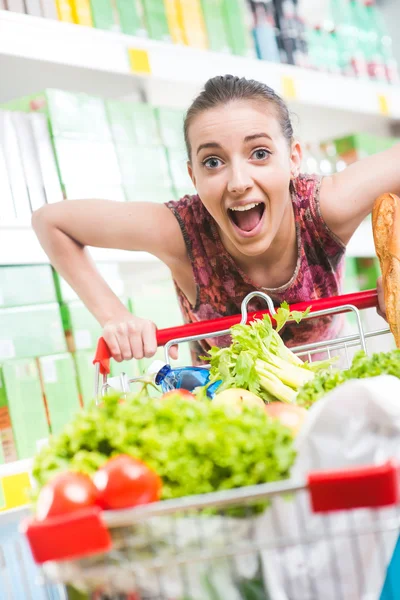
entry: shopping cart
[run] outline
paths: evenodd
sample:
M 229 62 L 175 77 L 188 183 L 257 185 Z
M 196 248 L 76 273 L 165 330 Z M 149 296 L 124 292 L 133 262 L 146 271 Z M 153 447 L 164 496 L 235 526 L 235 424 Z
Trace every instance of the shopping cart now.
M 29 522 L 25 530 L 35 561 L 43 566 L 44 581 L 70 583 L 89 592 L 92 599 L 139 600 L 359 600 L 365 599 L 400 600 L 400 470 L 396 464 L 389 462 L 378 466 L 331 472 L 311 472 L 305 480 L 280 482 L 166 501 L 120 511 L 101 511 L 95 508 L 41 523 Z M 325 300 L 314 301 L 308 319 L 352 311 L 357 323 L 357 333 L 334 340 L 297 347 L 294 351 L 312 361 L 313 356 L 341 351 L 348 357 L 353 348 L 366 350 L 368 339 L 388 333 L 388 329 L 364 333 L 359 311 L 377 305 L 376 291 Z M 229 333 L 229 327 L 239 321 L 244 322 L 261 316 L 262 312 L 247 314 L 247 304 L 256 295 L 265 298 L 272 318 L 275 311 L 271 300 L 266 294 L 251 294 L 244 300 L 241 318 L 233 317 L 158 332 L 158 343 L 165 346 L 166 363 L 171 345 Z M 110 356 L 104 341 L 100 341 L 96 357 L 96 395 L 101 396 L 111 387 L 107 379 Z M 123 391 L 137 379 L 124 379 Z M 304 311 L 306 305 L 291 307 Z M 103 375 L 102 385 L 98 381 L 98 375 Z
M 387 327 L 377 330 L 365 332 L 362 322 L 360 311 L 371 308 L 376 308 L 378 304 L 377 290 L 370 290 L 361 292 L 300 303 L 291 306 L 292 311 L 304 312 L 311 309 L 306 319 L 331 317 L 345 313 L 352 313 L 355 324 L 355 332 L 350 335 L 345 335 L 333 340 L 325 340 L 291 348 L 297 355 L 311 362 L 316 359 L 320 360 L 340 354 L 343 368 L 349 367 L 355 350 L 361 349 L 368 353 L 368 342 L 382 336 L 386 336 L 391 333 Z M 231 327 L 239 323 L 248 323 L 267 314 L 273 318 L 276 313 L 275 307 L 271 297 L 262 292 L 256 291 L 247 295 L 242 303 L 240 316 L 236 315 L 211 320 L 192 323 L 157 331 L 157 340 L 158 346 L 164 346 L 164 359 L 166 364 L 170 363 L 169 352 L 172 346 L 191 342 L 200 341 L 206 338 L 215 338 L 229 335 Z M 143 377 L 128 378 L 125 374 L 109 379 L 110 367 L 110 352 L 104 339 L 100 338 L 94 359 L 95 369 L 95 378 L 94 397 L 99 400 L 112 387 L 119 391 L 129 392 L 131 385 L 141 381 Z M 249 313 L 248 308 L 249 303 L 256 298 L 262 298 L 268 306 L 266 310 Z

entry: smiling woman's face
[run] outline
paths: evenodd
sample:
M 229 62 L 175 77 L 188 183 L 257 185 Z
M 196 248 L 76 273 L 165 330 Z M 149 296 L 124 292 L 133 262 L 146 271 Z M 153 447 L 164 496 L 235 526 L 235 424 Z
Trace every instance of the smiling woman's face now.
M 277 235 L 287 210 L 290 199 L 289 187 L 291 176 L 297 176 L 302 154 L 298 144 L 290 144 L 284 137 L 274 106 L 265 101 L 241 100 L 204 111 L 195 117 L 189 128 L 189 138 L 191 149 L 191 160 L 189 164 L 189 172 L 203 204 L 217 223 L 223 239 L 244 255 L 257 256 L 266 252 Z

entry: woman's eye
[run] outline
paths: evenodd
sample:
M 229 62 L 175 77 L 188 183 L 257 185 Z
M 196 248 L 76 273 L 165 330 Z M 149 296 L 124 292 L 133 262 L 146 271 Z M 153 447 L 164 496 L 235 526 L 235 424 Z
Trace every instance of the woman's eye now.
M 265 160 L 270 154 L 270 152 L 268 150 L 264 149 L 259 149 L 254 151 L 253 156 L 256 160 Z
M 215 157 L 210 157 L 210 158 L 203 161 L 203 165 L 208 168 L 213 169 L 218 168 L 222 162 L 221 160 Z

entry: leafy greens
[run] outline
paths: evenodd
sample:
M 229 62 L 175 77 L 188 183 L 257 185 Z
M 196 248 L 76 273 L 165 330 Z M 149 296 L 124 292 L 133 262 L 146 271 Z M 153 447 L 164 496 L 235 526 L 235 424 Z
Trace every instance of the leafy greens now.
M 232 409 L 218 407 L 208 401 L 202 402 L 177 396 L 161 399 L 150 398 L 144 390 L 138 394 L 129 396 L 125 402 L 119 404 L 119 396 L 106 397 L 103 407 L 93 406 L 80 412 L 61 434 L 52 438 L 48 446 L 43 448 L 34 460 L 33 475 L 41 488 L 57 471 L 75 470 L 91 474 L 111 456 L 125 453 L 143 460 L 159 474 L 163 481 L 163 499 L 172 498 L 244 486 L 287 478 L 295 456 L 290 431 L 276 420 L 271 420 L 261 408 L 244 408 L 241 414 Z
M 385 374 L 394 376 L 400 379 L 400 349 L 385 353 L 376 353 L 369 357 L 361 350 L 354 356 L 351 367 L 347 370 L 341 371 L 336 370 L 326 371 L 318 375 L 311 381 L 306 383 L 299 392 L 296 399 L 296 403 L 307 408 L 309 407 L 326 394 L 348 380 L 373 377 Z

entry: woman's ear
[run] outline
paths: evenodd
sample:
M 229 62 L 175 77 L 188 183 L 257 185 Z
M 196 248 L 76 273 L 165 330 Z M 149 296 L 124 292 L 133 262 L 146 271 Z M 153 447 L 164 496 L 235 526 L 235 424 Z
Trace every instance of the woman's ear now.
M 301 167 L 302 159 L 302 151 L 301 144 L 296 140 L 292 142 L 291 149 L 290 163 L 291 173 L 291 179 L 295 179 L 299 175 Z
M 192 166 L 190 162 L 191 161 L 187 161 L 187 167 L 188 173 L 193 183 L 194 187 L 196 187 L 196 180 L 194 175 Z

